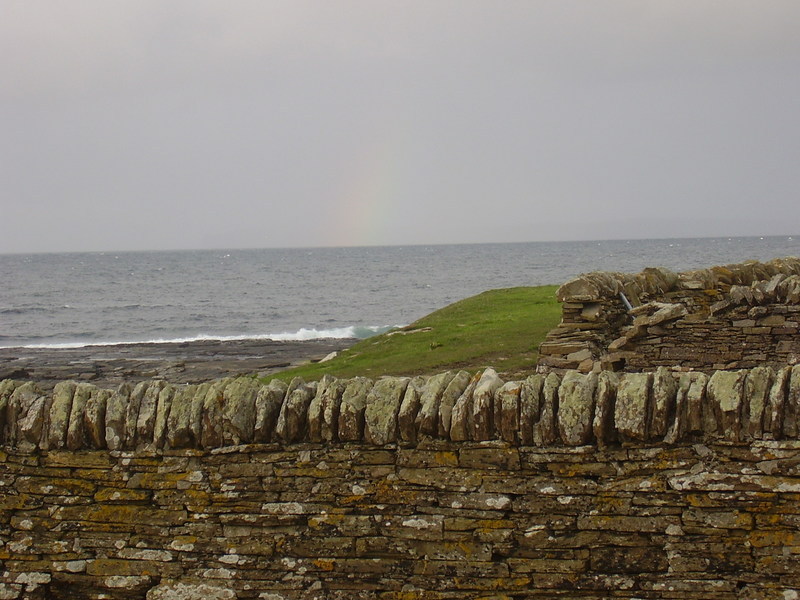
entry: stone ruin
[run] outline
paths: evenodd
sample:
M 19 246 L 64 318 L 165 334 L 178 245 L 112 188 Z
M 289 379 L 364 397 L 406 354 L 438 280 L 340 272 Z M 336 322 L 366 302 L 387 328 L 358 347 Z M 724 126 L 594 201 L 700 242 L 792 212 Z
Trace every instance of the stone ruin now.
M 592 371 L 650 371 L 660 366 L 681 370 L 711 371 L 797 364 L 800 356 L 800 258 L 788 257 L 763 263 L 754 261 L 679 273 L 663 268 L 649 268 L 636 275 L 611 272 L 588 273 L 568 282 L 558 288 L 557 297 L 563 306 L 562 321 L 540 346 L 539 366 L 541 371 L 575 369 L 585 373 Z

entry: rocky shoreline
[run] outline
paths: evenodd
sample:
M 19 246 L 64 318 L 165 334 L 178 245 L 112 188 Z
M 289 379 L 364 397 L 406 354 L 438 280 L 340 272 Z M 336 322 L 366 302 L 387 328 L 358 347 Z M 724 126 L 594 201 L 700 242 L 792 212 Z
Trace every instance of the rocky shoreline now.
M 50 389 L 60 380 L 90 381 L 97 386 L 111 389 L 123 382 L 134 382 L 161 377 L 171 383 L 200 383 L 223 377 L 254 374 L 266 375 L 308 362 L 317 362 L 333 352 L 341 351 L 355 343 L 356 339 L 317 339 L 301 341 L 245 340 L 230 341 L 208 340 L 174 343 L 140 343 L 72 348 L 0 348 L 0 380 L 11 378 L 36 382 L 42 389 Z

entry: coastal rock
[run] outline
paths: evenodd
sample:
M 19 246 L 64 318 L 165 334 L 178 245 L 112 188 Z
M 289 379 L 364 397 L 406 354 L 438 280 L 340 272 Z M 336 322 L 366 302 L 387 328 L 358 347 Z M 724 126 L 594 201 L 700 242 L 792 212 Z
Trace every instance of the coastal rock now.
M 403 398 L 398 415 L 398 431 L 401 441 L 409 443 L 417 443 L 416 418 L 420 404 L 421 392 L 427 379 L 423 377 L 415 377 L 409 383 Z
M 306 433 L 308 407 L 316 392 L 316 388 L 312 385 L 306 384 L 301 378 L 297 377 L 289 385 L 286 397 L 278 417 L 276 425 L 276 435 L 283 443 L 291 443 L 301 440 Z
M 472 396 L 471 439 L 477 441 L 483 441 L 492 439 L 494 431 L 493 419 L 494 415 L 494 394 L 504 383 L 493 368 L 487 368 L 482 375 Z
M 348 382 L 342 397 L 338 422 L 338 436 L 341 441 L 358 441 L 362 439 L 364 423 L 364 413 L 366 406 L 367 397 L 374 384 L 372 380 L 362 377 L 355 377 Z
M 288 388 L 287 384 L 279 380 L 272 380 L 266 385 L 260 388 L 256 397 L 255 408 L 254 442 L 259 443 L 263 443 L 275 441 L 273 434 L 279 417 L 286 394 Z
M 66 441 L 66 436 L 72 405 L 73 397 L 77 384 L 73 381 L 64 381 L 55 385 L 53 392 L 53 400 L 50 407 L 50 412 L 47 437 L 48 447 L 52 449 L 60 449 L 65 447 Z
M 559 387 L 558 428 L 561 439 L 565 444 L 573 446 L 587 444 L 591 438 L 594 413 L 594 394 L 597 384 L 597 373 L 583 375 L 575 371 L 568 371 L 564 376 Z
M 497 433 L 502 440 L 514 444 L 518 443 L 519 438 L 520 420 L 520 408 L 521 384 L 518 382 L 506 382 L 496 391 L 495 398 L 495 422 Z
M 420 407 L 416 419 L 416 425 L 419 436 L 423 435 L 434 436 L 438 433 L 439 425 L 438 421 L 440 400 L 445 390 L 454 377 L 455 373 L 448 371 L 436 375 L 430 378 L 423 389 L 420 399 Z
M 521 444 L 528 446 L 534 444 L 534 427 L 540 417 L 542 401 L 542 392 L 545 376 L 541 374 L 530 375 L 522 384 L 520 392 L 520 424 L 519 435 Z
M 377 381 L 367 396 L 364 416 L 365 422 L 365 433 L 364 437 L 367 442 L 380 446 L 395 442 L 397 438 L 397 416 L 409 382 L 409 378 L 397 377 L 387 377 Z
M 225 389 L 223 412 L 223 440 L 226 445 L 236 445 L 249 443 L 253 441 L 255 422 L 255 406 L 258 393 L 261 386 L 254 378 L 246 377 L 241 377 L 233 380 Z
M 647 419 L 650 401 L 650 393 L 653 375 L 649 373 L 628 373 L 620 382 L 617 391 L 614 419 L 615 425 L 621 437 L 625 439 L 643 441 L 647 439 Z
M 557 438 L 556 413 L 559 400 L 558 393 L 561 382 L 561 378 L 556 373 L 549 373 L 545 379 L 542 390 L 542 394 L 543 398 L 539 421 L 534 425 L 533 434 L 534 445 L 541 446 L 553 445 Z
M 453 407 L 470 383 L 473 377 L 467 372 L 462 370 L 457 373 L 450 382 L 442 394 L 439 404 L 438 427 L 438 436 L 445 439 L 449 438 L 452 416 Z

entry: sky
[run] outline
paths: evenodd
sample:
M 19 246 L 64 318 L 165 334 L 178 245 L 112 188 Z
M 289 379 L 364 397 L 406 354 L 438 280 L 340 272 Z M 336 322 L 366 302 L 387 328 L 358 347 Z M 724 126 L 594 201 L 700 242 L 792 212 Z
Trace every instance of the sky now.
M 4 0 L 0 5 L 0 253 L 109 250 L 390 245 L 800 234 L 800 3 L 796 0 L 502 0 L 316 0 L 114 0 Z

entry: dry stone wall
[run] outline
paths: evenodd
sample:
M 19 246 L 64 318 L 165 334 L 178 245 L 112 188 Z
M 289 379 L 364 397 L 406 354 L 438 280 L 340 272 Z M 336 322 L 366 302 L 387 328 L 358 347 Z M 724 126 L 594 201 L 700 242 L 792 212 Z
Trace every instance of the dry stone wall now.
M 45 395 L 30 382 L 0 381 L 0 598 L 241 599 L 289 600 L 344 599 L 658 598 L 787 599 L 800 595 L 800 365 L 705 374 L 694 372 L 536 374 L 522 381 L 504 382 L 491 368 L 482 373 L 450 372 L 427 378 L 384 378 L 262 384 L 247 378 L 221 380 L 198 386 L 174 386 L 158 380 L 112 391 L 66 381 Z
M 800 361 L 800 258 L 784 258 L 762 263 L 756 261 L 676 274 L 664 268 L 652 268 L 635 275 L 619 273 L 591 273 L 566 283 L 556 293 L 563 307 L 562 323 L 551 332 L 540 348 L 540 367 L 544 370 L 578 369 L 583 372 L 602 369 L 636 371 L 652 370 L 660 365 L 687 370 L 711 370 L 752 368 L 757 366 L 795 364 Z
M 735 442 L 800 438 L 800 365 L 779 368 L 757 367 L 749 370 L 677 373 L 664 367 L 640 373 L 589 372 L 537 373 L 521 381 L 504 382 L 492 368 L 476 374 L 451 371 L 429 377 L 340 380 L 326 375 L 320 382 L 307 383 L 298 377 L 288 385 L 275 380 L 265 385 L 250 377 L 217 380 L 203 385 L 174 386 L 158 379 L 131 386 L 124 384 L 113 392 L 87 383 L 62 382 L 45 394 L 32 382 L 0 381 L 0 443 L 21 450 L 137 450 L 212 449 L 254 443 L 320 443 L 359 442 L 370 446 L 411 445 L 430 438 L 456 442 L 501 440 L 515 446 L 598 445 L 640 441 L 670 443 L 721 438 Z

